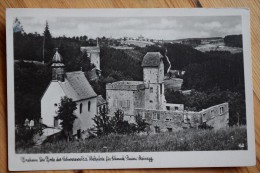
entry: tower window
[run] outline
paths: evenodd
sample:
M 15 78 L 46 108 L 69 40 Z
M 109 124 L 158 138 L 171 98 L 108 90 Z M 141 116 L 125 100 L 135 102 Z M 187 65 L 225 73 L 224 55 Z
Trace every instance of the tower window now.
M 88 102 L 88 111 L 90 111 L 91 106 L 91 102 L 89 100 Z
M 80 109 L 79 110 L 81 115 L 82 111 L 82 107 L 83 105 L 81 102 L 80 105 Z
M 150 93 L 153 93 L 153 87 L 150 87 Z

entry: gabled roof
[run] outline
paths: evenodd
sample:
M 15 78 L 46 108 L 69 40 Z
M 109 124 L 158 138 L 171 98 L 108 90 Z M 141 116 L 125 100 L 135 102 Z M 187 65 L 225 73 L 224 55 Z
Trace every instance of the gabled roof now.
M 88 80 L 92 81 L 98 79 L 99 77 L 97 74 L 97 70 L 98 69 L 94 68 L 90 71 L 86 72 L 86 77 L 87 75 Z
M 98 95 L 97 98 L 97 106 L 99 106 L 107 103 L 106 100 L 101 96 L 103 95 Z
M 160 62 L 163 57 L 160 52 L 147 52 L 143 59 L 142 63 L 142 67 L 158 67 L 160 64 Z
M 75 72 L 67 72 L 66 74 L 65 81 L 63 82 L 59 82 L 60 85 L 64 92 L 66 96 L 73 99 L 73 101 L 83 100 L 86 99 L 96 97 L 97 95 L 90 84 L 82 71 L 77 71 Z

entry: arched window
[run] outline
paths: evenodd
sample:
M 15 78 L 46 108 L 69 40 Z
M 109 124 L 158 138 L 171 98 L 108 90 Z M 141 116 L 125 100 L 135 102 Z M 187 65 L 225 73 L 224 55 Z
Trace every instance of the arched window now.
M 81 115 L 82 112 L 82 108 L 83 104 L 81 102 L 80 105 L 80 111 L 79 109 Z
M 91 103 L 92 102 L 88 101 L 88 111 L 90 111 Z

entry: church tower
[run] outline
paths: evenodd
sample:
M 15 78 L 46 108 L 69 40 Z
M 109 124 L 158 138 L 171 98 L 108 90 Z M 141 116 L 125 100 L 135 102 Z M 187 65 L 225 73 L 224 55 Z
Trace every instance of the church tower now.
M 81 52 L 86 52 L 88 56 L 90 59 L 91 64 L 94 64 L 96 68 L 96 70 L 101 71 L 100 66 L 100 47 L 98 42 L 98 38 L 97 37 L 97 42 L 96 44 L 98 45 L 94 46 L 80 47 Z
M 57 81 L 64 82 L 65 74 L 65 66 L 62 61 L 63 61 L 61 56 L 58 51 L 58 48 L 56 48 L 56 51 L 53 57 L 52 62 L 52 79 L 53 81 Z
M 164 68 L 163 57 L 160 52 L 147 52 L 147 53 L 144 57 L 142 62 L 143 72 L 143 78 L 144 82 L 147 86 L 145 92 L 145 108 L 147 109 L 151 109 L 164 110 L 165 108 L 165 102 L 166 104 L 164 89 Z

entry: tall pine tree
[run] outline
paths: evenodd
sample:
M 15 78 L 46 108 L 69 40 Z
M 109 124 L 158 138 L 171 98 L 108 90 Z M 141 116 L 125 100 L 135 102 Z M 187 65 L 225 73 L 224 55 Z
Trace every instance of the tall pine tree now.
M 46 21 L 45 29 L 43 35 L 43 59 L 44 63 L 51 61 L 53 53 L 54 47 L 54 46 L 51 33 L 50 32 L 48 22 Z

